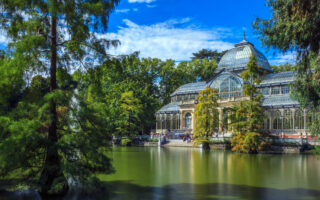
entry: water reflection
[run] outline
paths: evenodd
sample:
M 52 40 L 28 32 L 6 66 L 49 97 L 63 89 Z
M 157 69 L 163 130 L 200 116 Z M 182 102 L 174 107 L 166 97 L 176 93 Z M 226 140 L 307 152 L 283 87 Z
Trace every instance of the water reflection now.
M 265 200 L 284 199 L 320 199 L 320 160 L 315 155 L 254 155 L 240 154 L 220 151 L 216 152 L 200 151 L 200 149 L 182 148 L 145 148 L 125 147 L 123 148 L 114 148 L 110 154 L 117 172 L 112 175 L 101 175 L 100 178 L 105 181 L 105 185 L 93 193 L 89 193 L 77 190 L 71 191 L 65 199 L 183 199 L 261 199 Z M 0 191 L 0 200 L 14 199 L 11 193 L 5 193 Z
M 233 198 L 227 194 L 234 194 L 238 197 L 245 194 L 248 199 L 252 194 L 255 198 L 262 199 L 273 199 L 274 192 L 282 197 L 283 192 L 290 192 L 290 195 L 284 195 L 285 199 L 291 195 L 297 195 L 301 197 L 302 194 L 319 194 L 320 186 L 320 162 L 315 155 L 254 155 L 240 154 L 228 152 L 214 152 L 200 151 L 199 149 L 179 148 L 123 148 L 115 149 L 112 153 L 117 173 L 109 176 L 101 176 L 106 181 L 122 181 L 128 184 L 149 188 L 160 196 L 182 195 L 183 192 L 194 197 L 206 195 L 226 195 L 230 198 Z M 241 192 L 236 190 L 245 190 L 246 193 Z M 209 197 L 214 199 L 218 197 Z

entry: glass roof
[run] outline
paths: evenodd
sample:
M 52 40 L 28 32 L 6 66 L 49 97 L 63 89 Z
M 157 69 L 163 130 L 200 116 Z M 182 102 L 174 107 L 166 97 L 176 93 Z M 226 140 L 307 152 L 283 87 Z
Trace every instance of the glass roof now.
M 285 95 L 283 96 L 272 96 L 266 97 L 263 99 L 262 106 L 265 107 L 283 107 L 288 106 L 299 105 L 299 103 L 295 100 L 293 100 L 289 95 Z
M 162 107 L 156 114 L 167 113 L 179 113 L 180 107 L 180 106 L 174 103 L 169 103 L 171 104 L 168 104 Z
M 256 55 L 257 59 L 257 64 L 262 68 L 269 71 L 272 71 L 269 64 L 268 60 L 266 58 L 261 52 L 254 48 L 253 44 L 250 43 L 244 40 L 239 43 L 235 45 L 235 47 L 227 51 L 223 57 L 221 59 L 218 65 L 218 70 L 226 69 L 230 71 L 245 69 L 250 57 L 253 53 Z
M 264 75 L 261 81 L 260 86 L 271 85 L 291 83 L 291 82 L 295 81 L 296 77 L 296 74 L 292 71 L 288 71 L 290 72 L 271 73 L 271 74 Z
M 182 94 L 186 94 L 197 93 L 205 89 L 207 84 L 205 83 L 207 82 L 198 82 L 196 83 L 192 83 L 186 84 L 180 87 L 173 93 L 170 95 L 173 96 Z

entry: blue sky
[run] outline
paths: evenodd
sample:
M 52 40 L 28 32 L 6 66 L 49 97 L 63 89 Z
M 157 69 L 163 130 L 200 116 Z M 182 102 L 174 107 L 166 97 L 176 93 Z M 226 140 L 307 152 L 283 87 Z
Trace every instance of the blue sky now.
M 140 51 L 141 57 L 155 57 L 163 59 L 173 59 L 178 61 L 189 60 L 193 53 L 203 48 L 221 51 L 232 48 L 234 44 L 242 40 L 244 30 L 246 33 L 246 39 L 255 45 L 256 48 L 265 54 L 271 64 L 279 64 L 287 62 L 293 62 L 294 57 L 291 52 L 285 55 L 274 53 L 277 51 L 272 49 L 268 51 L 265 47 L 262 47 L 257 35 L 253 31 L 251 25 L 256 17 L 265 18 L 270 18 L 269 8 L 265 6 L 265 0 L 161 0 L 122 0 L 118 7 L 110 16 L 109 33 L 104 36 L 113 39 L 119 39 L 122 45 L 116 49 L 110 49 L 110 54 L 125 54 Z
M 262 47 L 257 35 L 254 34 L 251 25 L 256 17 L 265 18 L 270 18 L 269 8 L 265 6 L 265 0 L 122 0 L 110 17 L 108 33 L 97 35 L 100 37 L 108 39 L 118 39 L 122 44 L 118 47 L 109 49 L 109 53 L 113 55 L 118 55 L 129 54 L 139 50 L 141 57 L 147 57 L 164 59 L 172 59 L 178 62 L 188 60 L 192 57 L 192 53 L 197 52 L 203 48 L 221 51 L 232 48 L 235 44 L 243 39 L 243 32 L 246 31 L 246 39 L 249 41 L 268 58 L 270 64 L 282 64 L 288 62 L 294 62 L 294 53 L 279 54 L 273 49 L 267 51 L 266 47 Z M 0 33 L 0 49 L 4 48 L 9 41 L 5 35 Z

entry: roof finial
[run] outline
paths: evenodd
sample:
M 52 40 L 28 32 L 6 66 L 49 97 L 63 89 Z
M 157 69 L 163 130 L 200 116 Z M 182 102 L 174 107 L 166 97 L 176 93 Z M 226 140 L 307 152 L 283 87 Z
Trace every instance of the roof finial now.
M 247 40 L 246 39 L 245 36 L 246 38 L 245 32 L 244 30 L 244 36 L 243 40 Z

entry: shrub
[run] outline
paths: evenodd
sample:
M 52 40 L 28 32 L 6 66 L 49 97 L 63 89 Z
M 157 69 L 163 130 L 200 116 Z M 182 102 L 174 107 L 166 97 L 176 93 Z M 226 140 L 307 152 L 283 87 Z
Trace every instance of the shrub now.
M 132 142 L 132 140 L 130 138 L 126 137 L 122 137 L 121 140 L 121 145 L 124 146 L 131 146 Z
M 271 144 L 268 142 L 264 141 L 260 143 L 258 147 L 258 150 L 261 151 L 266 151 L 271 149 Z
M 156 138 L 150 138 L 149 137 L 148 142 L 157 142 L 160 141 Z
M 251 153 L 256 153 L 258 152 L 258 148 L 261 142 L 262 138 L 261 134 L 256 132 L 250 132 L 246 133 L 239 133 L 234 135 L 231 140 L 232 151 L 237 151 Z
M 229 144 L 230 142 L 230 140 L 226 139 L 222 139 L 224 140 L 209 140 L 209 144 Z

